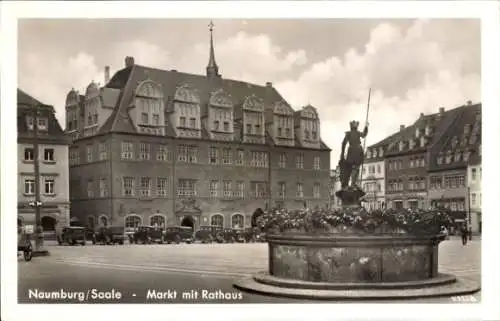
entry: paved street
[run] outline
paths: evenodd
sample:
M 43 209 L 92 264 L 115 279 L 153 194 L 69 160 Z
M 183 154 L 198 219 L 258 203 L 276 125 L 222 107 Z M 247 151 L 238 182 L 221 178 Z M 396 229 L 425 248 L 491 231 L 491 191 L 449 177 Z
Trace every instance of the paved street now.
M 48 300 L 29 298 L 28 293 L 52 291 L 80 292 L 82 303 L 96 302 L 103 303 L 194 303 L 289 303 L 312 302 L 242 293 L 232 287 L 233 279 L 267 269 L 267 244 L 233 244 L 121 245 L 110 246 L 92 245 L 89 242 L 87 246 L 47 246 L 52 255 L 48 257 L 35 257 L 30 263 L 18 258 L 19 286 L 19 303 L 34 302 L 54 302 Z M 467 278 L 480 282 L 481 278 L 480 254 L 481 240 L 474 240 L 464 247 L 457 238 L 441 243 L 440 250 L 440 271 L 454 274 L 459 277 Z M 411 301 L 432 303 L 437 302 L 449 303 L 453 302 L 451 298 L 434 298 Z M 480 292 L 472 298 L 464 298 L 468 301 L 480 300 Z M 79 302 L 79 299 L 66 301 L 62 300 L 57 302 Z M 220 299 L 224 295 L 228 299 Z

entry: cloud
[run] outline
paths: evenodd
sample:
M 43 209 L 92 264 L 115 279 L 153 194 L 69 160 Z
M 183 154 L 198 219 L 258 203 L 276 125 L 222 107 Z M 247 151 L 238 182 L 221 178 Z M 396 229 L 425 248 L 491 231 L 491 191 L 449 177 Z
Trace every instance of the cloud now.
M 349 129 L 349 121 L 353 119 L 360 120 L 362 127 L 365 120 L 368 89 L 373 87 L 369 118 L 370 128 L 367 144 L 373 144 L 398 130 L 400 124 L 410 125 L 422 113 L 435 113 L 441 106 L 450 109 L 466 103 L 467 100 L 480 102 L 480 77 L 479 73 L 465 72 L 463 66 L 471 61 L 470 52 L 462 52 L 442 42 L 436 42 L 433 33 L 435 28 L 427 21 L 417 21 L 410 28 L 403 30 L 388 23 L 382 23 L 372 30 L 369 39 L 361 53 L 352 48 L 346 52 L 343 57 L 331 57 L 313 64 L 299 76 L 276 84 L 279 91 L 295 106 L 301 106 L 310 103 L 317 107 L 322 121 L 321 136 L 332 149 L 332 166 L 336 165 L 340 152 L 338 151 L 344 131 Z

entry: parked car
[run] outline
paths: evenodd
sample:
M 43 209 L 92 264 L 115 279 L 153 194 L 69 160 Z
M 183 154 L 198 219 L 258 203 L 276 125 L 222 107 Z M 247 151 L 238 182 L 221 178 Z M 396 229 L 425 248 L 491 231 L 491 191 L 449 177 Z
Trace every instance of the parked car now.
M 138 226 L 133 236 L 134 243 L 136 244 L 140 243 L 145 244 L 150 244 L 154 242 L 162 244 L 164 240 L 164 230 L 162 227 L 144 226 Z
M 72 245 L 81 244 L 82 246 L 86 244 L 86 234 L 85 227 L 79 227 L 73 226 L 71 227 L 66 227 L 62 228 L 61 233 L 57 236 L 57 240 L 59 245 L 67 244 Z
M 216 225 L 203 225 L 196 231 L 195 236 L 195 241 L 199 241 L 202 243 L 213 243 L 211 242 L 216 241 L 219 243 L 223 243 L 224 239 L 223 232 L 221 227 Z
M 170 226 L 172 227 L 167 227 L 164 236 L 164 241 L 168 243 L 168 244 L 173 243 L 180 244 L 178 243 L 184 242 L 189 244 L 193 242 L 194 240 L 193 230 L 191 227 L 183 226 Z
M 247 230 L 242 228 L 243 229 L 233 228 L 233 233 L 235 242 L 244 243 L 249 241 L 247 237 Z
M 94 245 L 97 243 L 110 245 L 111 244 L 117 244 L 123 245 L 125 237 L 125 230 L 123 226 L 109 226 L 107 227 L 100 227 L 96 232 L 92 241 Z
M 224 228 L 222 229 L 223 237 L 223 242 L 226 243 L 232 243 L 236 242 L 236 231 L 232 228 Z

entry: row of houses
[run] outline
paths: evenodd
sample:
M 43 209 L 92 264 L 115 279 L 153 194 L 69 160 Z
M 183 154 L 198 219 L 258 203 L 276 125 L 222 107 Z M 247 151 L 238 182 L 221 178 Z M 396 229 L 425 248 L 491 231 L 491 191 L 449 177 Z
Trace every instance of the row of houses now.
M 361 186 L 366 193 L 364 205 L 369 209 L 392 208 L 426 208 L 443 206 L 464 216 L 456 219 L 466 221 L 474 232 L 480 232 L 482 222 L 481 199 L 481 178 L 482 174 L 481 159 L 481 104 L 469 103 L 447 111 L 441 107 L 437 113 L 426 115 L 422 114 L 411 126 L 401 125 L 399 131 L 367 148 L 363 167 L 361 173 Z M 336 188 L 337 172 L 331 171 L 332 197 Z M 333 202 L 337 205 L 338 199 Z

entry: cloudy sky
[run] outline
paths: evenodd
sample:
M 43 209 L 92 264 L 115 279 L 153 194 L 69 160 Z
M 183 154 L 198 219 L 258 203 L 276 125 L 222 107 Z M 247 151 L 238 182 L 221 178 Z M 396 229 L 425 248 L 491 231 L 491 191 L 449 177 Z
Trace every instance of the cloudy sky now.
M 222 77 L 241 80 L 263 85 L 270 80 L 295 110 L 309 103 L 318 109 L 321 119 L 321 136 L 332 149 L 332 166 L 336 166 L 344 130 L 348 130 L 350 120 L 357 120 L 364 125 L 368 90 L 372 88 L 371 104 L 369 117 L 370 129 L 367 145 L 377 142 L 397 130 L 401 124 L 410 125 L 420 113 L 434 113 L 440 107 L 453 108 L 471 101 L 480 103 L 480 20 L 372 20 L 336 19 L 332 20 L 214 20 L 216 58 Z M 103 67 L 109 64 L 112 73 L 124 67 L 124 56 L 134 56 L 136 63 L 152 67 L 203 74 L 208 60 L 208 20 L 195 19 L 191 20 L 117 20 L 39 19 L 19 21 L 18 75 L 20 87 L 41 101 L 55 106 L 58 118 L 64 125 L 64 103 L 67 92 L 73 87 L 82 92 L 92 80 L 103 83 Z

